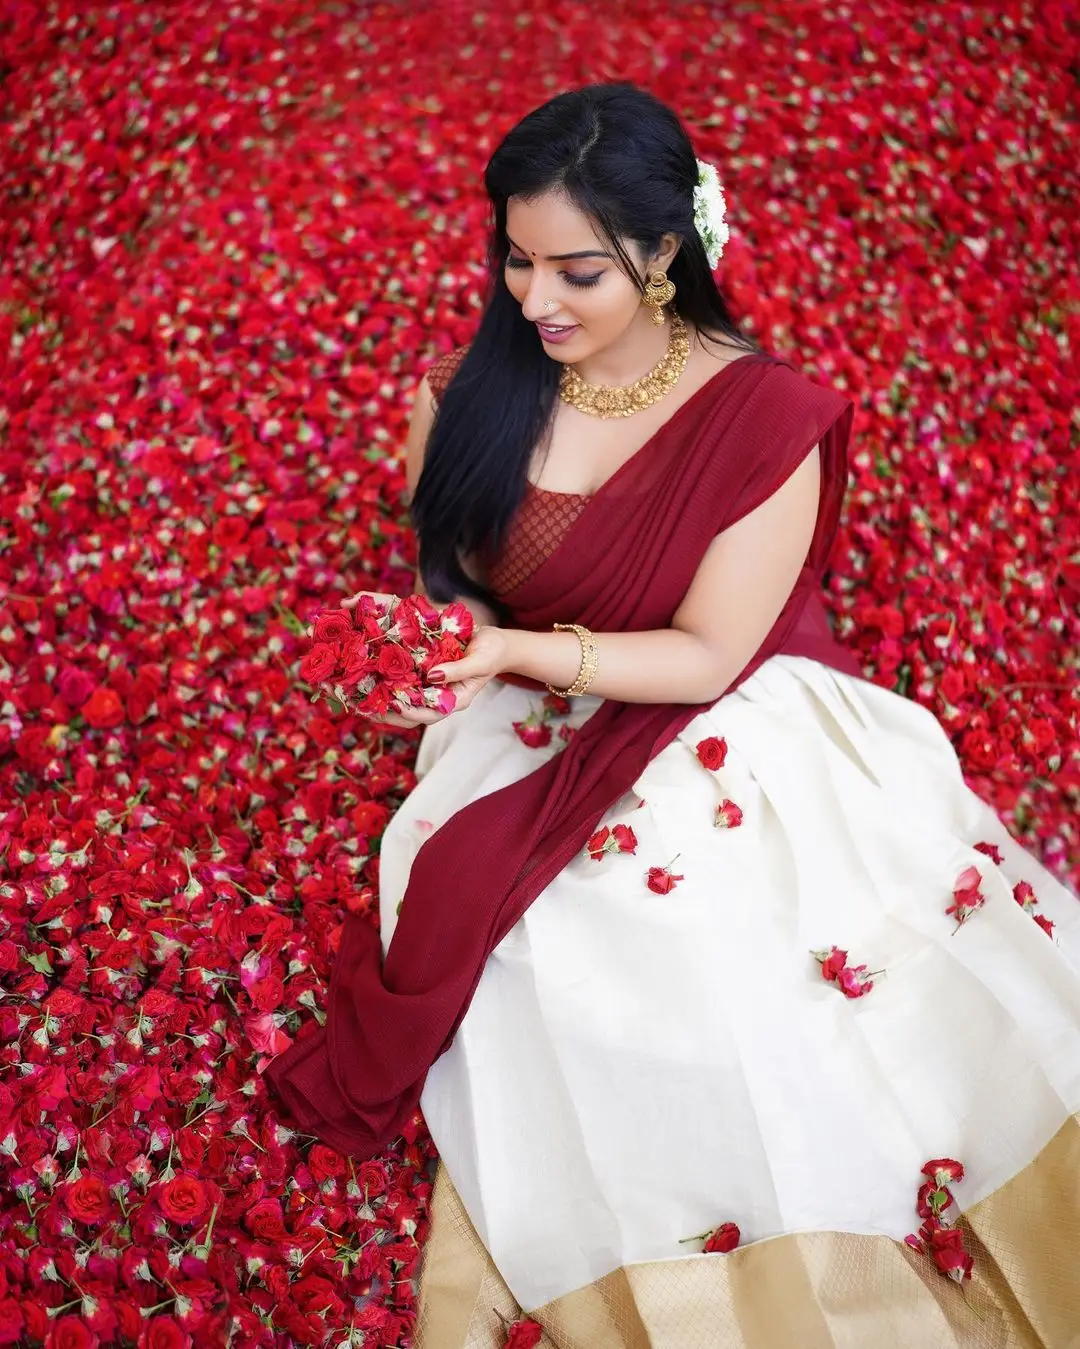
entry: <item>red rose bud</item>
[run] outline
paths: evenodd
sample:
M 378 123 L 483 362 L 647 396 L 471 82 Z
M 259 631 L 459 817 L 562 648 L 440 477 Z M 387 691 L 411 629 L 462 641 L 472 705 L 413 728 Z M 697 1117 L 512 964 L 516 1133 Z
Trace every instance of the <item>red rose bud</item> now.
M 935 1217 L 949 1208 L 953 1202 L 953 1197 L 948 1189 L 928 1182 L 919 1188 L 917 1200 L 917 1214 L 924 1219 Z
M 682 875 L 673 875 L 668 867 L 661 867 L 656 866 L 648 868 L 646 884 L 648 888 L 656 894 L 668 894 L 678 882 L 686 878 Z
M 973 1260 L 967 1253 L 963 1244 L 963 1232 L 958 1228 L 936 1223 L 932 1230 L 928 1231 L 927 1238 L 928 1251 L 940 1273 L 960 1282 L 970 1278 L 973 1268 Z
M 1034 920 L 1046 934 L 1049 938 L 1053 939 L 1054 930 L 1054 926 L 1053 922 L 1041 914 L 1032 914 Z
M 958 1183 L 964 1179 L 965 1172 L 962 1164 L 954 1159 L 942 1158 L 929 1161 L 923 1166 L 921 1174 L 927 1177 L 937 1186 L 941 1186 Z
M 1027 881 L 1019 881 L 1013 888 L 1012 894 L 1015 900 L 1027 913 L 1036 906 L 1037 900 L 1032 886 Z
M 726 740 L 721 737 L 707 737 L 696 744 L 696 751 L 698 759 L 707 770 L 715 771 L 724 766 L 728 749 Z
M 852 999 L 862 997 L 874 987 L 873 979 L 867 972 L 867 966 L 862 965 L 854 967 L 844 967 L 837 976 L 837 982 L 845 997 Z
M 826 950 L 822 950 L 811 952 L 821 965 L 822 978 L 830 982 L 836 981 L 841 970 L 845 967 L 849 952 L 834 946 Z
M 735 828 L 741 825 L 743 821 L 743 811 L 733 802 L 726 798 L 717 808 L 716 816 L 714 820 L 714 826 L 720 828 Z
M 946 913 L 956 918 L 958 926 L 965 922 L 986 900 L 979 888 L 981 877 L 977 868 L 970 866 L 963 870 L 956 880 L 953 891 L 954 903 L 946 908 Z
M 521 742 L 531 748 L 538 748 L 546 746 L 551 742 L 552 736 L 551 727 L 544 722 L 538 719 L 534 713 L 530 713 L 528 717 L 522 721 L 512 723 L 515 733 Z
M 1003 857 L 999 849 L 993 844 L 986 842 L 979 842 L 974 845 L 975 850 L 986 856 L 997 865 L 1001 865 L 1003 861 Z
M 516 1321 L 509 1326 L 507 1338 L 503 1349 L 533 1349 L 540 1344 L 543 1333 L 541 1325 L 530 1319 Z
M 731 1222 L 726 1222 L 710 1233 L 707 1238 L 703 1249 L 703 1253 L 728 1253 L 737 1247 L 741 1239 L 740 1227 Z

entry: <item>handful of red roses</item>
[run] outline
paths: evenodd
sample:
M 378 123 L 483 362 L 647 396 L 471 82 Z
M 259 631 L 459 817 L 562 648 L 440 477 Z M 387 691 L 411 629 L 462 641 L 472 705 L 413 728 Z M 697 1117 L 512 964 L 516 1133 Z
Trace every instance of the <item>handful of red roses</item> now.
M 449 713 L 457 700 L 451 691 L 424 683 L 427 671 L 438 664 L 459 659 L 473 634 L 473 620 L 469 609 L 455 601 L 440 609 L 424 596 L 414 595 L 385 602 L 364 594 L 353 611 L 327 610 L 316 614 L 311 631 L 313 645 L 301 663 L 301 677 L 316 688 L 316 698 L 330 693 L 350 711 L 376 719 L 388 712 L 423 707 Z

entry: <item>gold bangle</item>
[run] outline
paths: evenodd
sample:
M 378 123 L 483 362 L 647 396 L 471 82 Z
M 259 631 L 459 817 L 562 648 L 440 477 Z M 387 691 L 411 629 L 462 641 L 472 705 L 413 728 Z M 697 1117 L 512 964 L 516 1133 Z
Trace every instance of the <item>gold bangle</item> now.
M 595 675 L 598 662 L 597 648 L 594 637 L 589 629 L 580 625 L 555 623 L 553 627 L 553 631 L 574 631 L 578 637 L 581 647 L 581 659 L 577 676 L 568 688 L 560 690 L 547 683 L 546 686 L 551 693 L 561 697 L 579 696 L 587 690 Z

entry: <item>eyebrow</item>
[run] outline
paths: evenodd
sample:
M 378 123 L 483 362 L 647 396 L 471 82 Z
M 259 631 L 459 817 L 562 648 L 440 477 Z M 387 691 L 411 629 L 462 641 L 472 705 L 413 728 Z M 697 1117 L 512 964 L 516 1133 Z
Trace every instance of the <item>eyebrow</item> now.
M 557 255 L 549 255 L 546 260 L 551 261 L 563 261 L 587 258 L 611 258 L 611 254 L 607 252 L 593 251 L 588 250 Z M 521 252 L 527 252 L 518 245 L 507 235 L 508 242 Z

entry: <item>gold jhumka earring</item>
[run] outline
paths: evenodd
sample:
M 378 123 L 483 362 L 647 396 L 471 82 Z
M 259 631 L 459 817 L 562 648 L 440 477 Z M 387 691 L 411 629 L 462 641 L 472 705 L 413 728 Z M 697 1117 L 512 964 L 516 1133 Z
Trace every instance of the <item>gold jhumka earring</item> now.
M 642 302 L 652 309 L 652 320 L 658 327 L 665 322 L 664 307 L 672 301 L 676 292 L 675 284 L 669 280 L 665 271 L 659 269 L 653 272 L 648 283 L 645 287 Z

